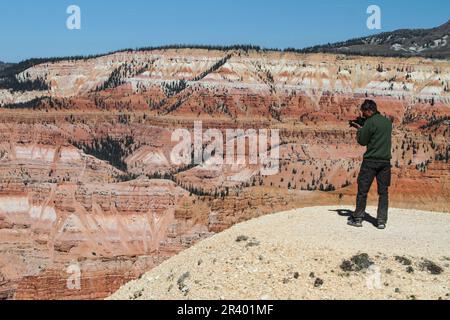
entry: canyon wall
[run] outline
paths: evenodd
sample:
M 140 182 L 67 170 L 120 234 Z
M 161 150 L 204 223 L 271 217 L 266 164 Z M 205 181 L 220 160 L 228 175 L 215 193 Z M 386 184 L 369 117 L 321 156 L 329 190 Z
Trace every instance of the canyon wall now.
M 301 207 L 323 205 L 353 205 L 356 192 L 356 179 L 364 149 L 356 144 L 356 132 L 348 127 L 348 120 L 357 117 L 360 103 L 367 98 L 376 100 L 382 113 L 393 121 L 393 181 L 391 191 L 391 206 L 450 212 L 450 164 L 447 159 L 450 148 L 450 62 L 441 60 L 358 57 L 339 55 L 281 53 L 267 51 L 170 49 L 162 50 L 121 52 L 97 58 L 44 63 L 25 70 L 17 75 L 19 82 L 44 78 L 49 90 L 23 92 L 1 89 L 0 95 L 0 299 L 99 299 L 108 296 L 129 280 L 135 279 L 168 258 L 200 241 L 237 223 L 270 213 Z M 216 129 L 226 137 L 226 129 L 279 129 L 280 144 L 274 147 L 279 154 L 280 171 L 273 175 L 263 175 L 261 165 L 178 165 L 172 163 L 170 155 L 176 143 L 171 137 L 175 129 L 193 130 L 195 121 L 202 121 L 203 130 Z M 376 187 L 369 198 L 372 203 L 376 203 Z M 244 156 L 249 158 L 249 147 L 245 147 Z

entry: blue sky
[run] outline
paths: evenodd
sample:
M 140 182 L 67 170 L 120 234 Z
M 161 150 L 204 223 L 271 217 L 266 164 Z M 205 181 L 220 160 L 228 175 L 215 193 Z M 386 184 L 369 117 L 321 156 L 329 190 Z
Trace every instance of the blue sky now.
M 390 31 L 401 28 L 430 28 L 445 23 L 450 17 L 450 0 L 370 0 L 176 0 L 0 0 L 0 61 L 15 62 L 28 58 L 102 53 L 118 49 L 171 44 L 212 44 L 216 45 L 243 44 L 253 44 L 271 48 L 303 47 L 378 33 L 367 29 L 366 22 L 368 15 L 365 11 L 370 4 L 380 5 L 382 12 L 382 31 Z M 81 30 L 70 30 L 66 29 L 67 7 L 73 4 L 81 7 Z

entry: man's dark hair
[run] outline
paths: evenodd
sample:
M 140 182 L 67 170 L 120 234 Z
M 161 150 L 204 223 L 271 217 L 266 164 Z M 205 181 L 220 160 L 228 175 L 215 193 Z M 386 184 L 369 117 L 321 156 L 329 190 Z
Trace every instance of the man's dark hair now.
M 365 100 L 361 107 L 361 110 L 364 111 L 371 111 L 375 113 L 378 111 L 376 102 L 372 100 Z

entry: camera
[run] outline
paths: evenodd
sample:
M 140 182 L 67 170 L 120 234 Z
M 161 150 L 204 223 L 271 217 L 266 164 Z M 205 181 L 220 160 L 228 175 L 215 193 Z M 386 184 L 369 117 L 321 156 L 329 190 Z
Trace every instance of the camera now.
M 367 119 L 362 117 L 358 117 L 358 118 L 354 120 L 350 120 L 349 123 L 350 127 L 359 128 L 358 125 L 362 127 L 364 126 Z

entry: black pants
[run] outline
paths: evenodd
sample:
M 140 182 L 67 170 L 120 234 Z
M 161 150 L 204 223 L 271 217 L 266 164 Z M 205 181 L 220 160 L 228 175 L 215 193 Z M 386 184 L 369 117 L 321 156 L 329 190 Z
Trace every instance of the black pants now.
M 380 162 L 364 160 L 358 177 L 358 192 L 357 197 L 356 210 L 353 216 L 355 219 L 362 220 L 365 215 L 365 211 L 367 203 L 367 197 L 374 179 L 376 178 L 378 186 L 379 199 L 377 217 L 378 221 L 382 223 L 387 223 L 388 217 L 388 209 L 389 201 L 388 190 L 391 183 L 391 165 L 387 162 Z

